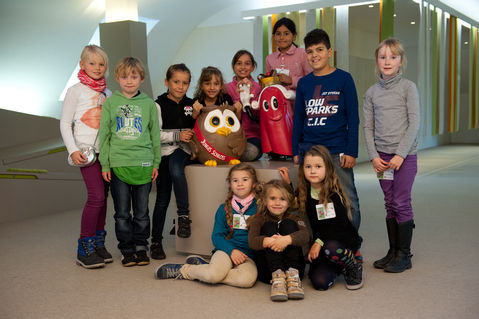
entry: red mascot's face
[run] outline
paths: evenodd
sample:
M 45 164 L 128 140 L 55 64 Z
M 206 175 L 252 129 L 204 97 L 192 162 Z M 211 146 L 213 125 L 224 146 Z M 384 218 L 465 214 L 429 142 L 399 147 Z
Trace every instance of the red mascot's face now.
M 260 102 L 260 107 L 261 117 L 264 117 L 272 121 L 278 121 L 282 119 L 286 112 L 287 108 L 289 102 L 288 101 L 281 90 L 275 87 L 268 87 L 262 92 Z

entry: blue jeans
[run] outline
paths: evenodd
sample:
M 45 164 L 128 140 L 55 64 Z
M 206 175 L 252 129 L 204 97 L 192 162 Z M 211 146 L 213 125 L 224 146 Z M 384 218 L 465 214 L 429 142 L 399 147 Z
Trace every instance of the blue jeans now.
M 345 168 L 341 167 L 340 158 L 339 154 L 331 154 L 333 162 L 334 163 L 336 172 L 340 179 L 340 181 L 348 198 L 350 202 L 351 207 L 352 221 L 353 226 L 358 230 L 360 225 L 361 220 L 359 202 L 354 180 L 354 173 L 352 168 Z
M 148 239 L 150 235 L 150 223 L 148 205 L 148 200 L 151 187 L 151 182 L 143 185 L 130 185 L 120 180 L 114 173 L 112 168 L 111 173 L 111 182 L 110 186 L 115 212 L 114 216 L 115 222 L 115 233 L 119 242 L 118 247 L 122 254 L 127 253 L 131 253 L 136 251 L 147 250 L 148 246 Z M 131 216 L 130 211 L 133 204 L 133 217 Z
M 173 186 L 175 196 L 178 216 L 185 216 L 189 215 L 188 187 L 185 172 L 185 166 L 189 163 L 190 155 L 182 150 L 178 148 L 171 155 L 163 156 L 160 164 L 158 177 L 156 181 L 157 189 L 157 193 L 155 205 L 153 213 L 152 238 L 152 242 L 161 242 L 163 236 L 162 236 L 167 210 L 171 197 L 171 191 Z

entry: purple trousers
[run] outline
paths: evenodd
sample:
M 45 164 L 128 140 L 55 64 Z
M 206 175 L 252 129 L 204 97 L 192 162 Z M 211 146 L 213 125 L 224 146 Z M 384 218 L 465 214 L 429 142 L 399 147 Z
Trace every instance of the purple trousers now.
M 102 177 L 101 170 L 101 166 L 97 158 L 95 163 L 92 166 L 80 168 L 87 190 L 87 200 L 82 213 L 81 222 L 80 238 L 96 236 L 96 230 L 104 230 L 107 207 L 107 196 L 109 187 L 109 183 L 105 182 Z
M 385 206 L 387 214 L 386 219 L 395 218 L 398 223 L 403 223 L 413 219 L 414 217 L 411 202 L 411 194 L 412 188 L 417 171 L 417 155 L 408 155 L 398 171 L 394 171 L 394 180 L 387 180 L 381 179 L 379 182 L 384 194 Z M 395 154 L 388 154 L 379 152 L 380 158 L 389 162 Z

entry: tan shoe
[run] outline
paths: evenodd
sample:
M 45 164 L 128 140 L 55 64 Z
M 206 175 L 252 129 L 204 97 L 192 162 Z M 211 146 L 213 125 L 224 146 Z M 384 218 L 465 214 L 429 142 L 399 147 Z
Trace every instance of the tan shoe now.
M 272 282 L 271 291 L 271 295 L 270 297 L 272 301 L 287 301 L 288 297 L 286 285 L 286 276 L 284 272 L 280 269 L 279 269 L 272 273 L 272 277 L 271 284 Z
M 287 294 L 289 299 L 304 299 L 304 290 L 303 290 L 301 281 L 299 277 L 299 273 L 297 269 L 293 268 L 290 267 L 286 272 L 287 290 Z

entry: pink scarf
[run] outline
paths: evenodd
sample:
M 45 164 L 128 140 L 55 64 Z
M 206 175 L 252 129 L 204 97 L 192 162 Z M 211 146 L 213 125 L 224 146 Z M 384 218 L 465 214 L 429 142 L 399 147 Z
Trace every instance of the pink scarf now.
M 233 195 L 232 200 L 232 208 L 236 211 L 240 213 L 242 215 L 245 213 L 251 204 L 254 198 L 255 198 L 253 192 L 246 197 L 242 199 L 238 197 L 235 195 Z M 239 204 L 241 204 L 242 208 L 240 208 Z
M 95 91 L 99 92 L 103 92 L 106 87 L 106 83 L 105 76 L 98 80 L 95 80 L 89 77 L 81 68 L 78 74 L 78 77 L 81 83 L 89 87 Z

